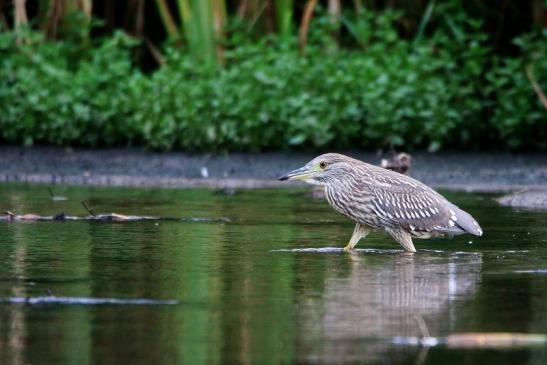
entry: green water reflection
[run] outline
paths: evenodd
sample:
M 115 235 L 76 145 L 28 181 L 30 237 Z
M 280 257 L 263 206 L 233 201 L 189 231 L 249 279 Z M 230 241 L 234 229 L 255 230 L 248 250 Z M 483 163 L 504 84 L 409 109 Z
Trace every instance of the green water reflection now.
M 117 364 L 121 363 L 252 364 L 306 363 L 427 364 L 546 364 L 547 354 L 545 347 L 504 350 L 456 350 L 439 347 L 430 349 L 424 358 L 421 348 L 392 344 L 396 336 L 421 336 L 416 317 L 424 319 L 432 336 L 440 337 L 459 332 L 488 331 L 547 333 L 547 214 L 498 207 L 488 196 L 453 194 L 449 197 L 477 217 L 486 232 L 484 237 L 461 236 L 450 240 L 417 241 L 418 255 L 404 254 L 386 235 L 374 234 L 359 244 L 360 251 L 351 256 L 331 249 L 302 252 L 294 249 L 343 247 L 352 232 L 352 224 L 336 214 L 322 201 L 310 199 L 306 190 L 255 190 L 226 195 L 204 190 L 56 188 L 55 194 L 68 197 L 67 201 L 53 202 L 43 186 L 0 185 L 0 209 L 23 213 L 86 215 L 79 202 L 84 200 L 97 212 L 192 218 L 229 218 L 229 222 L 214 221 L 206 222 L 175 221 L 114 223 L 78 222 L 0 223 L 0 297 L 44 296 L 50 291 L 59 296 L 122 298 L 177 299 L 181 304 L 174 306 L 92 306 L 0 304 L 0 363 L 21 364 Z

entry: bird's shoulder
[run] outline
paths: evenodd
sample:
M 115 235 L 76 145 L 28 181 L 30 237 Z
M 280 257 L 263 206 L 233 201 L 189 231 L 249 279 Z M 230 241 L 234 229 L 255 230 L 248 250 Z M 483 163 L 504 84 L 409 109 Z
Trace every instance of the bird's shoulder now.
M 363 163 L 363 167 L 359 182 L 360 188 L 379 193 L 388 192 L 392 194 L 406 194 L 410 193 L 421 194 L 419 193 L 437 195 L 439 194 L 426 185 L 417 180 L 403 174 L 376 166 Z

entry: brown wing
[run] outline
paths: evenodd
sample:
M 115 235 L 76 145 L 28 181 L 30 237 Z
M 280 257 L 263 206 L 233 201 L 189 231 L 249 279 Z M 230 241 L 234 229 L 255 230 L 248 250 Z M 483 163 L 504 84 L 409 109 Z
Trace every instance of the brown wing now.
M 456 213 L 459 209 L 447 201 L 444 197 L 425 185 L 411 178 L 395 173 L 387 178 L 377 176 L 374 183 L 370 186 L 372 209 L 386 226 L 401 226 L 410 231 L 420 232 L 463 233 L 462 229 L 458 226 Z
M 411 231 L 430 231 L 445 230 L 454 227 L 454 222 L 450 223 L 451 213 L 446 203 L 442 202 L 436 197 L 422 191 L 417 191 L 406 193 L 381 189 L 373 189 L 374 193 L 372 201 L 374 211 L 386 225 L 390 225 L 403 226 Z

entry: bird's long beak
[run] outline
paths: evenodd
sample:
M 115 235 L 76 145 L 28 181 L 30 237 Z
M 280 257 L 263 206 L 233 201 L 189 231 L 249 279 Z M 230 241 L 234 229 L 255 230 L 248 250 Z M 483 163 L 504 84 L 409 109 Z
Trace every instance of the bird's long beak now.
M 279 181 L 292 180 L 306 180 L 310 178 L 310 175 L 315 171 L 311 171 L 307 166 L 305 166 L 298 169 L 292 171 L 278 178 Z

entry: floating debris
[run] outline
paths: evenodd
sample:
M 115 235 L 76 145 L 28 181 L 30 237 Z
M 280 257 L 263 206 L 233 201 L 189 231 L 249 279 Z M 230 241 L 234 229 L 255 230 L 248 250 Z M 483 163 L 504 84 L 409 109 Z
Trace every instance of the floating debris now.
M 446 345 L 451 348 L 507 348 L 539 345 L 547 343 L 547 336 L 542 334 L 512 333 L 463 333 L 450 335 L 446 339 Z
M 158 300 L 142 298 L 131 299 L 109 298 L 79 297 L 68 297 L 46 296 L 40 296 L 38 297 L 14 297 L 0 298 L 0 303 L 22 304 L 37 305 L 59 304 L 62 305 L 176 305 L 180 303 L 178 300 Z
M 35 214 L 25 214 L 19 215 L 7 210 L 2 217 L 0 215 L 0 221 L 19 222 L 55 221 L 87 221 L 110 222 L 125 222 L 148 221 L 172 221 L 195 222 L 218 222 L 225 223 L 230 222 L 230 219 L 225 217 L 212 218 L 206 217 L 156 217 L 148 216 L 124 215 L 115 213 L 105 214 L 95 214 L 90 210 L 91 215 L 82 217 L 80 216 L 71 216 L 61 213 L 50 216 L 42 216 Z
M 445 346 L 449 348 L 462 349 L 500 349 L 532 346 L 539 345 L 543 345 L 547 343 L 547 336 L 543 334 L 511 333 L 499 332 L 501 333 L 459 333 L 440 338 L 427 336 L 421 337 L 395 337 L 392 342 L 398 345 L 419 346 L 426 347 Z
M 15 214 L 9 211 L 5 211 L 4 216 L 0 216 L 0 221 L 4 220 L 5 221 L 67 221 L 88 220 L 93 221 L 116 222 L 151 220 L 158 220 L 162 218 L 143 216 L 129 216 L 115 213 L 94 215 L 84 217 L 74 216 L 69 216 L 61 213 L 51 216 L 42 216 L 35 214 L 25 214 L 21 215 Z

